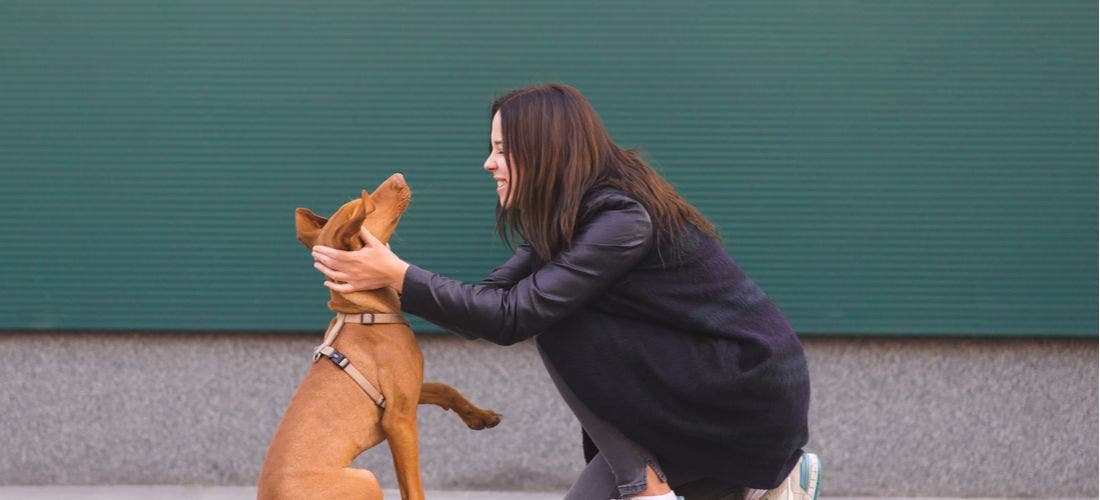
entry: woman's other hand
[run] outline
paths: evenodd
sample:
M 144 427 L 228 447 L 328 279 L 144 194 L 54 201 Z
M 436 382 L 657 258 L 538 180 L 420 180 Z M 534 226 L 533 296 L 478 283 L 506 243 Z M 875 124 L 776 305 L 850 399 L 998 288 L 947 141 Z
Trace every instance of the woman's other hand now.
M 315 260 L 314 267 L 328 278 L 323 284 L 327 287 L 338 292 L 344 293 L 389 287 L 401 293 L 405 273 L 409 265 L 396 256 L 387 245 L 382 243 L 364 227 L 360 227 L 360 235 L 365 247 L 354 251 L 345 251 L 323 246 L 312 247 L 312 255 Z

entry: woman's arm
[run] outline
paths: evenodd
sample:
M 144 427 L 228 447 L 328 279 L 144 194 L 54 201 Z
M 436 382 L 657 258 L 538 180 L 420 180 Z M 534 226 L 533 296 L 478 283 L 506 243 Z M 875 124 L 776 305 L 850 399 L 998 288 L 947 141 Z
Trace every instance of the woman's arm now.
M 573 313 L 610 286 L 644 257 L 652 245 L 652 223 L 647 212 L 639 202 L 618 194 L 601 201 L 600 210 L 578 229 L 571 247 L 554 256 L 550 262 L 506 288 L 483 284 L 473 285 L 450 279 L 412 265 L 406 270 L 402 286 L 402 309 L 460 334 L 482 338 L 501 345 L 508 345 L 541 333 L 549 326 Z
M 533 253 L 531 247 L 526 244 L 521 244 L 516 249 L 512 257 L 503 264 L 492 271 L 489 275 L 478 284 L 497 288 L 510 288 L 518 281 L 532 272 Z
M 524 277 L 530 275 L 532 270 L 532 260 L 533 253 L 529 245 L 522 243 L 516 250 L 511 258 L 500 266 L 496 268 L 484 279 L 478 285 L 506 289 L 510 288 L 518 281 Z M 467 333 L 451 330 L 455 334 L 471 340 L 478 338 Z
M 313 246 L 314 267 L 328 277 L 324 284 L 335 291 L 343 293 L 387 287 L 401 293 L 406 270 L 409 264 L 403 261 L 392 252 L 388 245 L 382 243 L 364 227 L 360 229 L 360 237 L 364 244 L 363 248 L 353 251 L 345 251 L 323 246 Z M 521 244 L 510 259 L 492 271 L 480 284 L 497 288 L 510 288 L 519 280 L 531 273 L 533 252 L 528 244 Z
M 395 255 L 386 244 L 381 243 L 365 227 L 360 229 L 360 235 L 365 247 L 355 251 L 344 251 L 322 246 L 313 246 L 314 267 L 328 277 L 324 285 L 336 291 L 343 293 L 389 287 L 400 293 L 408 264 Z M 480 284 L 497 288 L 510 288 L 519 280 L 531 273 L 533 252 L 528 244 L 521 244 L 510 259 L 492 271 Z

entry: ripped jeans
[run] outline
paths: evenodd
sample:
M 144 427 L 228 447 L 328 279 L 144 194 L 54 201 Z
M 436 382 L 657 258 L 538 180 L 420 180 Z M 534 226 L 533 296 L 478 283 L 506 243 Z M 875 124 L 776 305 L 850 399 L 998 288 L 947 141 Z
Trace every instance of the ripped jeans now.
M 565 500 L 605 500 L 630 497 L 643 491 L 647 488 L 646 465 L 651 466 L 659 478 L 688 500 L 733 500 L 742 498 L 745 488 L 717 481 L 686 470 L 679 469 L 673 464 L 661 464 L 653 454 L 628 438 L 608 422 L 598 417 L 580 401 L 566 384 L 539 348 L 540 355 L 553 382 L 589 437 L 600 451 L 588 464 L 566 494 Z M 671 474 L 665 475 L 665 469 Z

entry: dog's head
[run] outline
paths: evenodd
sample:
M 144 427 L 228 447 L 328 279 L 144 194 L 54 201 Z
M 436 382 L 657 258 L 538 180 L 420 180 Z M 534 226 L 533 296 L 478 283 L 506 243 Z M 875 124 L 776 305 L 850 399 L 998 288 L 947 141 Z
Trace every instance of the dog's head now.
M 360 198 L 349 201 L 342 206 L 329 218 L 322 217 L 305 208 L 296 208 L 295 217 L 298 240 L 308 248 L 321 245 L 343 250 L 357 250 L 364 247 L 359 235 L 360 226 L 364 226 L 383 243 L 388 242 L 411 199 L 411 192 L 402 175 L 398 172 L 385 180 L 372 193 L 362 190 Z M 344 293 L 333 292 L 329 307 L 338 312 L 378 312 L 380 307 L 392 306 L 397 301 L 395 292 L 387 289 L 379 291 Z M 384 300 L 390 304 L 380 303 L 379 299 Z

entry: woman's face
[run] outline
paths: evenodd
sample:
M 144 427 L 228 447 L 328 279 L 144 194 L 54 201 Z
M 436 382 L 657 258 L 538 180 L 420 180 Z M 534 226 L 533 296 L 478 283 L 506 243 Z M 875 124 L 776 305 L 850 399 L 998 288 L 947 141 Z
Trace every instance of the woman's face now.
M 501 126 L 501 116 L 499 110 L 494 116 L 492 121 L 490 139 L 490 153 L 484 164 L 485 170 L 489 172 L 496 183 L 496 191 L 501 207 L 508 208 L 512 202 L 509 198 L 509 192 L 511 188 L 511 174 L 506 157 L 506 153 Z

